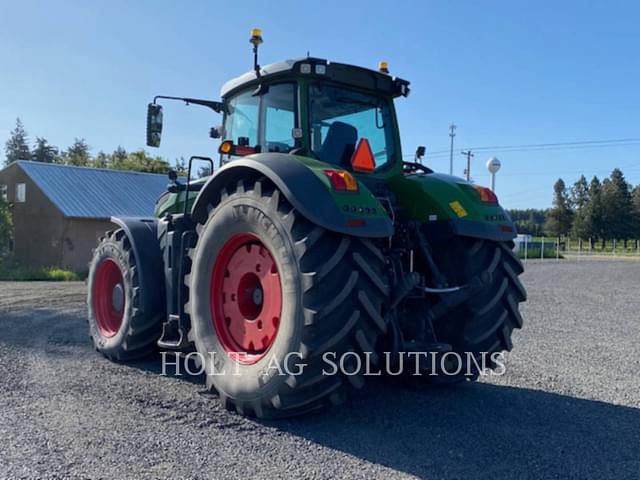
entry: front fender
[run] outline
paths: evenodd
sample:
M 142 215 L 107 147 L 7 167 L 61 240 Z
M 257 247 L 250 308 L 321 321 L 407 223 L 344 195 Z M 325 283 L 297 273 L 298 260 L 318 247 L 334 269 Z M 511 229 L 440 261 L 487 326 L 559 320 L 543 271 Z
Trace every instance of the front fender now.
M 140 295 L 140 304 L 135 307 L 145 312 L 153 312 L 158 310 L 158 305 L 164 305 L 165 301 L 164 292 L 164 272 L 162 255 L 157 236 L 157 219 L 153 218 L 131 217 L 111 217 L 111 222 L 117 225 L 123 229 L 131 245 L 132 250 L 135 257 L 136 271 L 141 288 Z
M 207 219 L 207 206 L 218 201 L 220 191 L 228 185 L 235 185 L 239 179 L 250 177 L 256 178 L 266 177 L 280 190 L 289 202 L 299 213 L 310 221 L 328 230 L 349 235 L 373 238 L 389 237 L 393 235 L 393 225 L 385 210 L 366 187 L 360 182 L 358 192 L 337 192 L 333 190 L 323 170 L 337 167 L 304 157 L 275 153 L 266 153 L 253 155 L 232 161 L 223 167 L 208 180 L 196 199 L 192 210 L 194 219 L 202 223 Z

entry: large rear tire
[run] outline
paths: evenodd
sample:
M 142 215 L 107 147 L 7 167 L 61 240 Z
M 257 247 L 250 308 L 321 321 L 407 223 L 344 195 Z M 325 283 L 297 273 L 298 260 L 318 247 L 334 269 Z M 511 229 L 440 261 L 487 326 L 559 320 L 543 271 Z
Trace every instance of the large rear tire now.
M 87 299 L 90 334 L 96 349 L 108 358 L 115 361 L 125 361 L 144 357 L 154 352 L 161 328 L 162 312 L 159 306 L 158 311 L 143 311 L 140 302 L 142 293 L 138 275 L 138 269 L 129 239 L 121 228 L 113 232 L 108 232 L 96 249 L 89 270 Z
M 435 245 L 433 251 L 435 260 L 450 285 L 465 285 L 482 275 L 489 280 L 482 289 L 466 301 L 439 318 L 434 323 L 434 330 L 438 341 L 450 344 L 462 362 L 457 361 L 455 356 L 451 356 L 452 361 L 447 369 L 448 373 L 455 372 L 460 366 L 461 372 L 455 375 L 424 376 L 433 383 L 453 383 L 466 380 L 475 380 L 481 372 L 478 366 L 482 367 L 484 358 L 484 365 L 489 369 L 493 369 L 497 366 L 494 360 L 497 353 L 512 350 L 512 331 L 523 326 L 523 321 L 518 305 L 526 299 L 526 292 L 518 277 L 523 271 L 522 264 L 513 252 L 511 242 L 499 242 L 461 237 L 457 237 L 445 244 Z
M 334 371 L 324 355 L 328 354 L 336 363 L 346 353 L 345 370 L 353 372 L 366 354 L 374 355 L 376 344 L 387 328 L 383 307 L 389 295 L 383 256 L 370 241 L 331 232 L 311 223 L 296 212 L 276 188 L 266 180 L 239 182 L 231 192 L 224 191 L 204 224 L 198 227 L 198 244 L 190 251 L 191 273 L 184 279 L 190 292 L 186 309 L 191 318 L 190 338 L 204 364 L 207 386 L 217 392 L 224 407 L 242 414 L 262 418 L 273 418 L 297 415 L 328 405 L 342 403 L 349 388 L 362 386 L 364 382 L 361 372 L 349 375 Z

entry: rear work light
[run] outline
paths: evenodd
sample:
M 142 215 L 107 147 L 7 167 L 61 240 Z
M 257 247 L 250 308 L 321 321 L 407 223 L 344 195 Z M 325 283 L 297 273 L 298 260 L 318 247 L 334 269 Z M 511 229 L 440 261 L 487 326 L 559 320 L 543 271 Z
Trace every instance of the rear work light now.
M 349 172 L 341 170 L 332 170 L 328 169 L 323 171 L 327 177 L 328 177 L 334 190 L 339 191 L 358 192 L 358 185 L 356 180 Z
M 474 185 L 473 188 L 477 191 L 480 196 L 481 202 L 486 203 L 497 204 L 498 202 L 497 196 L 495 194 L 491 189 L 485 187 Z

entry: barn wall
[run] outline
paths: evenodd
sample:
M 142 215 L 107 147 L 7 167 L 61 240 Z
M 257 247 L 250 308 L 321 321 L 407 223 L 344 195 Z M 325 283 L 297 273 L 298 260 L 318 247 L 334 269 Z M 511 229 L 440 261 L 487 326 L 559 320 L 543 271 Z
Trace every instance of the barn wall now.
M 108 221 L 103 220 L 85 219 L 64 219 L 64 225 L 65 225 L 62 244 L 62 257 L 61 266 L 69 268 L 78 272 L 84 272 L 88 271 L 88 265 L 92 256 L 92 251 L 98 243 L 100 237 L 104 236 L 106 231 L 115 229 L 117 227 Z
M 31 267 L 54 266 L 60 265 L 62 258 L 62 249 L 63 217 L 61 213 L 55 206 L 17 164 L 13 164 L 0 173 L 0 184 L 8 185 L 8 200 L 13 203 L 13 218 L 15 234 L 14 243 L 14 258 L 22 265 Z M 16 187 L 17 183 L 24 183 L 26 187 L 26 203 L 16 203 Z

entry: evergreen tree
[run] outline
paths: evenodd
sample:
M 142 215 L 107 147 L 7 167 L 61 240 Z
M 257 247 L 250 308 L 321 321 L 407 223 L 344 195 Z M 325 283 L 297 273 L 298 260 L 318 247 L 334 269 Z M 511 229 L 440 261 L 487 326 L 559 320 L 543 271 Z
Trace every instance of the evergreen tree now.
M 594 176 L 589 187 L 589 201 L 586 210 L 585 221 L 586 219 L 586 226 L 585 230 L 589 238 L 602 240 L 604 247 L 604 242 L 606 238 L 606 221 L 604 213 L 602 191 L 602 185 L 597 176 Z
M 571 201 L 573 209 L 581 209 L 587 206 L 588 201 L 589 185 L 584 175 L 581 176 L 574 184 L 571 190 Z
M 633 210 L 631 193 L 629 184 L 627 183 L 621 170 L 617 168 L 612 171 L 609 181 L 603 184 L 603 201 L 608 233 L 609 237 L 615 239 L 624 239 L 626 248 L 626 241 L 632 234 L 632 223 L 631 219 Z
M 53 163 L 58 155 L 58 149 L 54 146 L 50 145 L 46 139 L 41 137 L 36 137 L 36 142 L 32 152 L 31 159 L 35 161 L 47 163 Z
M 169 163 L 161 157 L 149 155 L 146 151 L 142 149 L 128 154 L 126 160 L 118 165 L 116 168 L 124 170 L 128 170 L 151 173 L 167 173 L 170 169 Z
M 587 222 L 586 218 L 589 199 L 589 185 L 584 175 L 581 175 L 578 181 L 575 182 L 571 190 L 571 203 L 574 210 L 574 215 L 571 232 L 575 236 L 582 239 L 588 238 L 589 234 L 587 231 Z
M 558 179 L 554 186 L 554 194 L 553 207 L 548 211 L 545 226 L 545 231 L 547 234 L 559 237 L 567 235 L 571 228 L 573 213 L 570 206 L 569 198 L 565 183 L 562 179 Z
M 5 145 L 5 153 L 6 157 L 5 161 L 5 165 L 8 165 L 13 162 L 19 160 L 31 160 L 31 154 L 28 143 L 28 136 L 20 119 L 16 118 L 16 125 Z
M 102 151 L 100 151 L 94 158 L 92 163 L 93 167 L 98 168 L 109 168 L 111 161 L 111 159 L 109 155 Z
M 633 219 L 633 228 L 632 237 L 636 239 L 636 240 L 640 239 L 640 185 L 637 185 L 632 192 Z
M 111 159 L 110 168 L 117 169 L 126 169 L 126 162 L 128 157 L 128 153 L 122 146 L 118 146 L 111 155 Z
M 539 209 L 526 209 L 522 210 L 516 209 L 509 209 L 507 212 L 516 226 L 518 233 L 528 234 L 536 236 L 542 235 L 542 231 L 546 218 L 545 210 Z
M 89 152 L 90 148 L 86 142 L 86 140 L 82 138 L 75 138 L 74 143 L 62 154 L 62 159 L 65 164 L 79 166 L 89 166 L 91 162 L 91 158 Z

